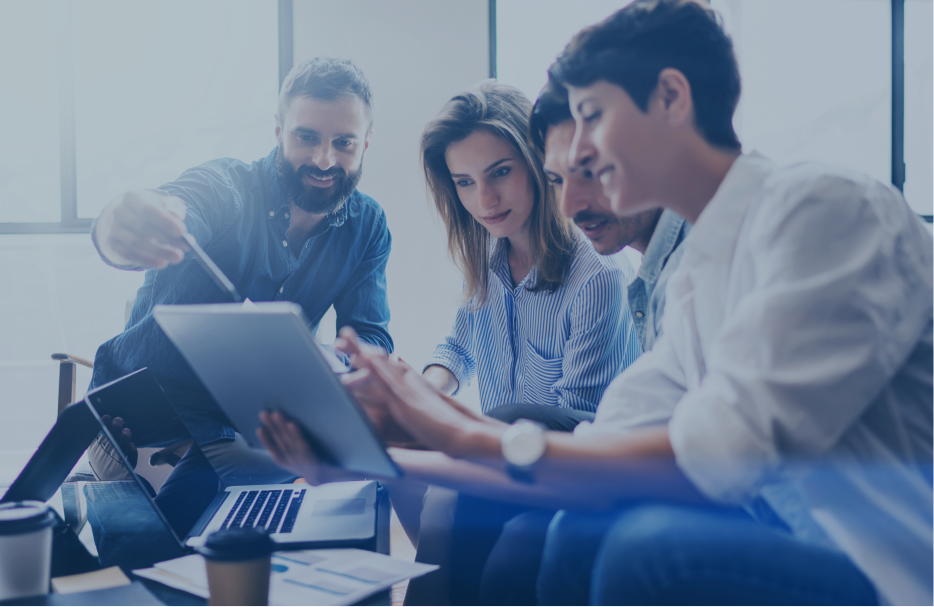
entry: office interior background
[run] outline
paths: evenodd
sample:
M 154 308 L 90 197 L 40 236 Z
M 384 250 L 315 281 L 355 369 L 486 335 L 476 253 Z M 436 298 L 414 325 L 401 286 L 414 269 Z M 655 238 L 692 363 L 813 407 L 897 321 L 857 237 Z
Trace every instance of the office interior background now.
M 279 83 L 291 65 L 318 55 L 353 59 L 370 79 L 375 97 L 375 127 L 360 189 L 376 199 L 386 211 L 394 242 L 387 272 L 392 319 L 390 329 L 400 356 L 419 367 L 450 328 L 460 298 L 461 276 L 448 257 L 443 229 L 429 202 L 418 162 L 418 141 L 424 125 L 452 95 L 491 75 L 534 98 L 545 81 L 545 70 L 575 32 L 623 6 L 626 0 L 460 0 L 442 3 L 435 0 L 162 0 L 155 2 L 116 0 L 0 0 L 0 421 L 0 482 L 11 481 L 55 421 L 58 367 L 49 354 L 61 351 L 92 359 L 98 345 L 123 330 L 126 305 L 142 282 L 143 274 L 112 269 L 100 260 L 87 233 L 92 219 L 120 192 L 137 187 L 158 187 L 190 167 L 221 156 L 250 162 L 265 156 L 276 145 L 274 116 Z M 897 182 L 914 211 L 930 220 L 932 210 L 932 0 L 711 0 L 734 40 L 743 79 L 743 92 L 734 123 L 746 151 L 758 150 L 780 164 L 814 159 L 862 171 L 884 182 Z M 336 330 L 330 313 L 319 328 L 318 339 L 330 344 Z M 91 374 L 79 366 L 78 393 L 84 394 Z M 476 405 L 476 392 L 468 388 L 462 399 Z M 626 255 L 637 266 L 638 253 Z

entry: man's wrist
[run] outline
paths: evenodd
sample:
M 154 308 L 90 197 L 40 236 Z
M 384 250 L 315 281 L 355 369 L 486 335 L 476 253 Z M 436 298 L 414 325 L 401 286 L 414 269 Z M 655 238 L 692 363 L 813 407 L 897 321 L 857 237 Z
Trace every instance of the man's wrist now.
M 450 449 L 445 449 L 446 453 L 453 457 L 476 459 L 489 459 L 498 460 L 502 459 L 501 440 L 506 427 L 501 425 L 486 424 L 481 419 L 470 423 L 458 431 L 448 442 Z
M 452 370 L 445 366 L 437 363 L 433 363 L 426 366 L 422 373 L 426 380 L 442 394 L 448 396 L 455 394 L 459 391 L 460 386 L 460 382 L 457 376 Z

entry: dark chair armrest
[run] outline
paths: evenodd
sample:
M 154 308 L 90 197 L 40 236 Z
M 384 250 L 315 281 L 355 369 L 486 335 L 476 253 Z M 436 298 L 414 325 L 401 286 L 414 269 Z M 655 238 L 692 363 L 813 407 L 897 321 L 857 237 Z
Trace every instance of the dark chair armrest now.
M 93 368 L 93 363 L 85 359 L 75 356 L 63 353 L 52 353 L 52 359 L 60 362 L 59 390 L 58 403 L 58 414 L 60 415 L 64 408 L 74 402 L 76 390 L 76 365 L 79 364 L 89 368 Z

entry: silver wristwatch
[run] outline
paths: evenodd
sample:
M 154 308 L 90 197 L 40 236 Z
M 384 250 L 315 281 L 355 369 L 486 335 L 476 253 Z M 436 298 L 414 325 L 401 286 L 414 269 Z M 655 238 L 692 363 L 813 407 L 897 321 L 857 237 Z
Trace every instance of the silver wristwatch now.
M 534 422 L 524 419 L 520 419 L 509 427 L 501 437 L 501 447 L 503 456 L 507 463 L 507 472 L 515 480 L 528 483 L 534 482 L 530 470 L 544 455 L 546 448 L 546 440 L 544 427 Z

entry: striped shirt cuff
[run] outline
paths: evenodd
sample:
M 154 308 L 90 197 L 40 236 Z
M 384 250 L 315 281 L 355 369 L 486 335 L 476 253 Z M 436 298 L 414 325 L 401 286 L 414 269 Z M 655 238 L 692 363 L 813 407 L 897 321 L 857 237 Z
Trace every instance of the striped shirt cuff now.
M 424 366 L 423 373 L 430 366 L 434 365 L 443 367 L 449 370 L 456 378 L 458 382 L 458 386 L 452 395 L 457 395 L 460 390 L 468 383 L 471 375 L 470 371 L 462 356 L 441 345 L 437 347 L 434 353 Z

